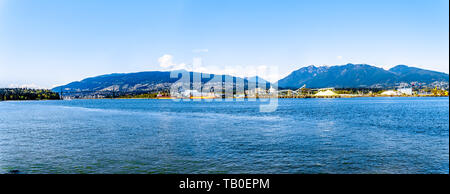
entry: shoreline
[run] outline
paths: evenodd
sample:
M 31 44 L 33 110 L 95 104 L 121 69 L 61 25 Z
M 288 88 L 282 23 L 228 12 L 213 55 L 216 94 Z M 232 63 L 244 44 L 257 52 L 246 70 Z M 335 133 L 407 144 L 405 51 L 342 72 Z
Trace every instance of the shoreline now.
M 63 100 L 61 101 L 76 100 L 93 100 L 112 99 L 110 100 L 117 99 L 121 99 L 119 100 L 128 99 L 139 99 L 143 100 L 147 99 L 158 100 L 204 100 L 237 99 L 273 99 L 270 97 L 263 97 L 255 98 L 257 97 L 239 98 L 172 98 L 168 97 L 162 98 L 122 98 L 119 97 L 115 98 L 84 98 L 62 99 L 52 99 L 30 100 L 0 100 L 0 102 L 9 102 L 32 101 L 58 101 Z M 450 96 L 438 96 L 429 95 L 425 96 L 305 96 L 283 97 L 279 96 L 278 99 L 318 99 L 316 98 L 325 99 L 348 98 L 427 98 L 425 97 L 433 98 L 444 97 L 448 98 Z
M 425 96 L 318 96 L 298 97 L 281 97 L 279 96 L 276 98 L 281 99 L 306 99 L 323 98 L 327 98 L 331 99 L 338 98 L 392 98 L 413 98 L 418 97 L 422 98 L 426 97 L 430 97 L 434 98 L 439 97 L 446 97 L 448 98 L 450 96 L 436 96 L 429 95 Z M 79 98 L 69 99 L 72 100 L 77 100 L 102 99 L 145 99 L 166 100 L 211 100 L 230 99 L 271 99 L 271 97 L 263 97 L 255 98 L 257 97 L 237 98 L 172 98 L 168 97 L 164 98 L 122 98 L 119 97 L 115 98 Z
M 0 102 L 8 102 L 23 101 L 56 101 L 65 100 L 63 99 L 37 99 L 33 100 L 0 100 Z

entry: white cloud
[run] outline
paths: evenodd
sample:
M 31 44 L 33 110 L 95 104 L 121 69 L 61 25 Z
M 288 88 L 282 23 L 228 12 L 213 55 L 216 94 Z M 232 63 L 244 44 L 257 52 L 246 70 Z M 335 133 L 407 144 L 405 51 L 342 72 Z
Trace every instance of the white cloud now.
M 243 78 L 248 77 L 258 76 L 264 79 L 269 81 L 274 82 L 278 81 L 279 77 L 278 72 L 278 67 L 274 66 L 267 66 L 263 65 L 259 66 L 247 66 L 249 65 L 243 66 L 220 66 L 204 65 L 201 57 L 194 57 L 189 69 L 186 64 L 187 63 L 182 63 L 178 64 L 173 61 L 173 56 L 169 54 L 166 54 L 158 58 L 159 65 L 165 70 L 169 70 L 169 71 L 173 70 L 184 69 L 190 71 L 206 73 L 220 75 L 228 75 L 235 76 Z
M 9 83 L 8 88 L 23 88 L 36 89 L 40 89 L 44 88 L 33 83 L 29 84 L 10 84 Z
M 166 54 L 164 55 L 158 59 L 158 63 L 159 62 L 161 67 L 166 68 L 174 65 L 173 62 L 173 56 L 171 55 Z
M 166 70 L 173 70 L 186 69 L 186 64 L 184 63 L 177 64 L 173 62 L 173 56 L 168 54 L 164 54 L 166 55 L 161 56 L 158 60 L 160 67 L 161 67 Z
M 264 66 L 266 65 L 258 66 L 209 66 L 195 65 L 194 71 L 196 72 L 200 72 L 213 74 L 224 75 L 228 75 L 240 77 L 242 78 L 247 77 L 251 77 L 258 76 L 262 78 L 271 82 L 275 82 L 278 81 L 279 77 L 278 72 L 278 67 L 274 66 Z

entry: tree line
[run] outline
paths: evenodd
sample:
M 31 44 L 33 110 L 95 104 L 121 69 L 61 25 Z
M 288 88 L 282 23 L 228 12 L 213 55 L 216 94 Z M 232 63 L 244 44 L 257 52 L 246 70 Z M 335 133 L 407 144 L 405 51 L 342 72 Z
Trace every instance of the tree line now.
M 17 88 L 0 88 L 0 101 L 13 100 L 59 100 L 61 96 L 57 93 L 50 90 L 44 89 L 37 89 Z

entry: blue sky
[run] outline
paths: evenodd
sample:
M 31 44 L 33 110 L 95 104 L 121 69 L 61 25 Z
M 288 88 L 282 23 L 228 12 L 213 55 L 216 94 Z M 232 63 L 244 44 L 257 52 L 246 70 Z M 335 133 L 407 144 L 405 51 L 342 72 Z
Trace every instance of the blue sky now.
M 204 67 L 245 66 L 276 66 L 281 77 L 301 67 L 312 65 L 333 65 L 351 63 L 364 63 L 386 68 L 401 64 L 445 72 L 449 73 L 449 5 L 447 0 L 273 0 L 166 0 L 162 1 L 140 0 L 115 1 L 99 0 L 0 0 L 0 87 L 28 85 L 47 88 L 96 75 L 120 72 L 131 72 L 157 70 L 164 70 L 164 63 L 179 65 L 193 63 L 193 58 L 201 58 Z

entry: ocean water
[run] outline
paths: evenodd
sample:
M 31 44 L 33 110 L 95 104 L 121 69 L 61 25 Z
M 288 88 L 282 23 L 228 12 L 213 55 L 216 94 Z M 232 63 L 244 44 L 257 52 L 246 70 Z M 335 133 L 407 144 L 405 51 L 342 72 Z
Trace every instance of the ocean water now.
M 133 99 L 76 100 L 66 101 L 14 101 L 0 102 L 0 173 L 7 173 L 15 169 L 22 173 L 309 173 L 449 173 L 449 98 L 345 98 L 339 99 L 279 99 L 277 111 L 268 113 L 259 112 L 259 106 L 265 102 L 229 102 L 221 101 L 211 102 Z

